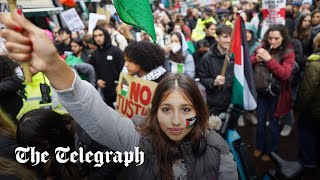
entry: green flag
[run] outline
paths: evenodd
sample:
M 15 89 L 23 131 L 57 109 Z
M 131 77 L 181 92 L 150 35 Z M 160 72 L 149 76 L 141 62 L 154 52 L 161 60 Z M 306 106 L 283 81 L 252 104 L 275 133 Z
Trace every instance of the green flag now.
M 113 0 L 113 3 L 119 16 L 122 21 L 126 23 L 134 26 L 144 31 L 148 34 L 150 35 L 154 42 L 156 42 L 156 35 L 155 31 L 153 18 L 151 9 L 149 4 L 149 0 Z

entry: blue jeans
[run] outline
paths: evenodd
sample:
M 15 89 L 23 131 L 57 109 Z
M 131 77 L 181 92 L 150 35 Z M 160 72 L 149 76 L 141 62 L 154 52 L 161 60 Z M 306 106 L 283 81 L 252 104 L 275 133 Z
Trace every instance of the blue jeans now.
M 280 129 L 278 121 L 278 119 L 273 116 L 277 105 L 278 97 L 276 97 L 269 95 L 263 95 L 258 94 L 257 103 L 257 117 L 258 121 L 256 135 L 256 148 L 262 152 L 266 154 L 271 152 L 273 151 L 277 151 L 277 148 L 279 143 L 280 133 Z M 267 120 L 269 123 L 269 125 L 267 125 Z

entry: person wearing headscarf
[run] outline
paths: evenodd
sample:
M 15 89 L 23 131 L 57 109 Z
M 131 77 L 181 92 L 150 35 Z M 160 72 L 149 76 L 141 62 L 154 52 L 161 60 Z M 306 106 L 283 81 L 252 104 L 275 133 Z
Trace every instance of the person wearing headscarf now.
M 165 47 L 165 50 L 168 54 L 167 58 L 164 65 L 167 71 L 173 73 L 181 74 L 185 74 L 189 76 L 192 80 L 195 76 L 195 66 L 193 57 L 188 51 L 188 46 L 185 38 L 183 34 L 183 33 L 175 31 L 171 33 L 171 44 Z

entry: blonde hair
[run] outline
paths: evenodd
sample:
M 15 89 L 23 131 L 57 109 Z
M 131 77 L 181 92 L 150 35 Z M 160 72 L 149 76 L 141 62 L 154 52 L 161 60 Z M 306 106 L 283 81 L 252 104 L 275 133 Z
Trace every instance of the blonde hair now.
M 103 19 L 99 19 L 96 23 L 96 26 L 103 27 L 104 28 L 109 24 L 107 20 Z
M 10 176 L 14 176 L 20 178 L 18 179 L 27 180 L 36 180 L 38 179 L 36 174 L 22 165 L 15 162 L 4 157 L 0 156 L 0 175 Z
M 6 136 L 12 138 L 12 139 L 16 139 L 16 131 L 17 127 L 16 126 L 6 113 L 0 108 L 0 135 Z

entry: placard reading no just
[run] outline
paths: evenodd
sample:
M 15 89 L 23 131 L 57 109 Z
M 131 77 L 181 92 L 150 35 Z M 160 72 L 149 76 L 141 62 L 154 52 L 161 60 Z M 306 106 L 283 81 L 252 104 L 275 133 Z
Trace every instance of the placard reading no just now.
M 121 72 L 119 79 L 119 85 L 117 89 L 117 91 L 116 110 L 123 115 L 129 118 L 131 118 L 135 115 L 145 115 L 148 109 L 151 105 L 151 103 L 157 83 L 132 76 L 122 73 Z

